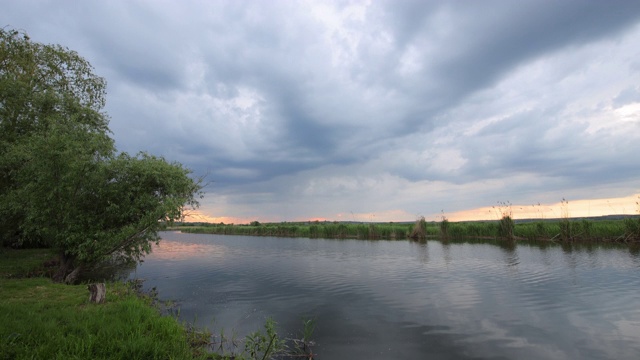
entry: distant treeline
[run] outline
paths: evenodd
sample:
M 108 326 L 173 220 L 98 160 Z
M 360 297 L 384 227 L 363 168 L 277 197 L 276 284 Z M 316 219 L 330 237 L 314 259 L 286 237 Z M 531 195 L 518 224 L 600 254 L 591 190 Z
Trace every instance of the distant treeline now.
M 368 223 L 346 222 L 306 222 L 260 223 L 255 221 L 247 225 L 196 223 L 180 223 L 170 229 L 179 230 L 186 233 L 198 233 L 236 235 L 289 237 L 357 239 L 377 239 L 400 240 L 410 238 L 417 240 L 426 239 L 457 239 L 470 238 L 559 241 L 598 241 L 631 243 L 640 241 L 640 216 L 631 216 L 617 220 L 564 219 L 522 221 L 516 222 L 507 217 L 497 221 L 450 222 L 445 219 L 440 222 L 426 222 L 423 218 L 413 223 Z

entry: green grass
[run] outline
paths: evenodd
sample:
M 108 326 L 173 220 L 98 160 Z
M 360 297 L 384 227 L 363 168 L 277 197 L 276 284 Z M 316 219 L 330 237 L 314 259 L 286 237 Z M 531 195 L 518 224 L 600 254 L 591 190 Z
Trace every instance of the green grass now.
M 191 333 L 174 318 L 161 316 L 159 311 L 152 306 L 150 298 L 141 296 L 123 283 L 108 283 L 105 304 L 94 304 L 89 302 L 89 293 L 86 285 L 66 285 L 54 283 L 47 277 L 28 277 L 46 274 L 47 268 L 42 264 L 54 258 L 49 249 L 0 249 L 0 330 L 0 359 L 185 359 L 204 358 L 204 353 L 197 343 L 203 341 L 195 333 Z
M 22 249 L 18 250 L 14 249 L 8 249 L 0 248 L 0 278 L 7 278 L 44 275 L 50 270 L 43 265 L 45 262 L 54 258 L 54 253 L 49 249 Z
M 189 346 L 189 336 L 185 328 L 173 318 L 161 316 L 158 310 L 152 307 L 147 299 L 141 298 L 123 284 L 111 283 L 107 285 L 106 303 L 102 304 L 89 303 L 86 285 L 73 286 L 54 283 L 45 278 L 24 278 L 20 279 L 0 279 L 0 358 L 5 359 L 192 359 L 202 352 Z

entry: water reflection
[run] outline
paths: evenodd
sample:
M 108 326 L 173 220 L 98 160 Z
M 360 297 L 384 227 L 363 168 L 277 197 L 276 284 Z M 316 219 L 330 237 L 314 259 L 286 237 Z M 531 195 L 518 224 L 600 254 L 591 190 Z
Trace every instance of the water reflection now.
M 154 259 L 161 260 L 166 260 L 177 261 L 189 259 L 192 260 L 196 258 L 220 258 L 224 257 L 226 250 L 225 246 L 210 244 L 187 243 L 176 241 L 166 240 L 162 242 L 162 246 L 155 246 L 152 250 Z
M 267 316 L 275 317 L 284 335 L 293 335 L 301 329 L 301 317 L 317 318 L 315 338 L 318 344 L 316 351 L 325 359 L 413 358 L 447 359 L 510 358 L 528 359 L 625 358 L 640 351 L 640 310 L 638 259 L 628 248 L 563 246 L 549 244 L 451 241 L 446 242 L 430 241 L 425 242 L 263 238 L 165 233 L 163 241 L 137 270 L 137 276 L 147 278 L 146 286 L 157 286 L 161 296 L 179 301 L 183 318 L 189 320 L 198 319 L 198 324 L 215 328 L 234 329 L 241 335 L 259 329 Z

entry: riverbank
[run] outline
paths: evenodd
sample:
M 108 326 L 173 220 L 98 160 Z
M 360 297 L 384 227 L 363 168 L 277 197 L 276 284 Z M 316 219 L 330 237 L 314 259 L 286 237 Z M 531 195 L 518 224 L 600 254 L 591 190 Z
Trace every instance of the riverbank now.
M 87 285 L 66 285 L 54 283 L 49 279 L 41 276 L 46 274 L 48 270 L 43 264 L 52 254 L 47 250 L 38 249 L 18 250 L 3 249 L 0 255 L 0 355 L 1 359 L 170 359 L 207 359 L 203 346 L 208 339 L 198 338 L 203 336 L 188 330 L 174 318 L 163 316 L 152 304 L 152 299 L 138 295 L 136 291 L 122 283 L 108 283 L 105 304 L 90 304 Z
M 247 225 L 197 223 L 182 223 L 169 229 L 190 233 L 233 235 L 318 238 L 372 239 L 401 240 L 414 237 L 418 229 L 420 239 L 467 239 L 471 238 L 484 239 L 496 239 L 575 242 L 616 242 L 631 243 L 640 241 L 640 216 L 631 216 L 615 220 L 570 219 L 532 220 L 515 222 L 511 220 L 460 222 L 450 222 L 445 219 L 439 222 L 428 222 L 419 220 L 415 223 L 364 223 L 342 222 L 292 222 L 259 224 L 257 221 Z
M 175 317 L 161 315 L 156 298 L 150 294 L 140 293 L 138 283 L 111 282 L 106 284 L 106 301 L 102 304 L 90 303 L 87 285 L 67 285 L 52 282 L 49 277 L 55 269 L 57 262 L 53 253 L 46 249 L 0 249 L 0 354 L 0 359 L 228 359 L 313 358 L 311 336 L 316 323 L 308 319 L 303 322 L 303 339 L 283 339 L 277 335 L 275 321 L 267 319 L 263 331 L 255 331 L 243 339 L 227 338 L 222 334 L 215 336 L 208 330 L 195 329 L 190 323 L 182 323 Z

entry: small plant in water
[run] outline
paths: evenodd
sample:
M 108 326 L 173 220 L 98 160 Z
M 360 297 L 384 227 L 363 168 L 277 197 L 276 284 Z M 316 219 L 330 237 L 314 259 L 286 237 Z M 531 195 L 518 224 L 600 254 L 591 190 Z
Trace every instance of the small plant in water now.
M 311 348 L 314 344 L 311 338 L 315 330 L 316 324 L 316 319 L 303 319 L 303 330 L 302 339 L 293 339 L 294 349 L 289 356 L 294 357 L 302 357 L 305 359 L 313 359 L 314 355 Z
M 285 349 L 285 341 L 280 339 L 279 338 L 275 328 L 276 324 L 271 318 L 267 318 L 265 325 L 265 333 L 257 331 L 247 336 L 245 342 L 245 352 L 247 352 L 251 359 L 270 359 L 275 354 L 279 353 Z
M 225 335 L 224 328 L 220 333 L 218 342 L 216 345 L 215 337 L 210 334 L 207 336 L 215 340 L 208 343 L 213 346 L 209 348 L 214 352 L 213 359 L 254 360 L 259 360 L 293 358 L 313 359 L 315 355 L 312 350 L 314 343 L 311 339 L 316 325 L 316 319 L 303 320 L 303 328 L 302 339 L 280 338 L 276 331 L 276 323 L 272 318 L 267 318 L 264 327 L 263 331 L 256 331 L 248 335 L 243 339 L 238 339 L 234 331 L 231 338 Z M 208 333 L 202 333 L 196 340 L 202 340 Z M 244 342 L 244 347 L 239 346 L 241 342 Z

